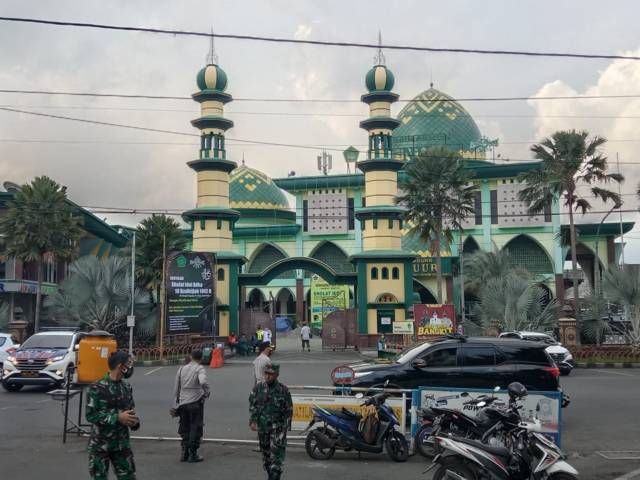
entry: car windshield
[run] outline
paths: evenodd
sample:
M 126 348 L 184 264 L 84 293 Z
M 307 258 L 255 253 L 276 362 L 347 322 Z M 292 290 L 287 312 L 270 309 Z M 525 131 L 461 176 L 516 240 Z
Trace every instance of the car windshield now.
M 414 344 L 404 349 L 392 359 L 399 363 L 405 363 L 413 359 L 420 353 L 430 346 L 430 343 L 426 342 Z
M 35 335 L 26 340 L 21 347 L 21 350 L 34 348 L 47 349 L 69 349 L 73 335 L 65 334 L 57 334 L 55 335 Z
M 0 336 L 0 346 L 3 346 L 6 342 L 7 338 L 2 336 Z

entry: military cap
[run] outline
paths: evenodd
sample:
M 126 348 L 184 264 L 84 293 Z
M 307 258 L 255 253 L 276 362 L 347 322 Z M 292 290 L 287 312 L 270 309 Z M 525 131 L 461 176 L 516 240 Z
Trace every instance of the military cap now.
M 270 364 L 265 368 L 264 373 L 268 373 L 279 374 L 280 366 L 279 364 Z

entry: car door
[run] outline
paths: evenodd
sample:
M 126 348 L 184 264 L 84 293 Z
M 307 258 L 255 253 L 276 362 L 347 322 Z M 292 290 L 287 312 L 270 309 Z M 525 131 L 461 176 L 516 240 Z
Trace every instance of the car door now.
M 496 350 L 494 346 L 490 344 L 465 344 L 461 350 L 461 375 L 464 387 L 471 388 L 492 389 L 496 386 L 506 388 L 512 375 L 513 366 L 504 362 L 504 356 Z
M 416 374 L 411 381 L 413 388 L 424 386 L 443 387 L 454 387 L 459 383 L 460 377 L 460 370 L 458 364 L 458 345 L 447 345 L 443 346 L 437 346 L 430 348 L 419 357 L 425 361 L 425 366 L 416 370 Z

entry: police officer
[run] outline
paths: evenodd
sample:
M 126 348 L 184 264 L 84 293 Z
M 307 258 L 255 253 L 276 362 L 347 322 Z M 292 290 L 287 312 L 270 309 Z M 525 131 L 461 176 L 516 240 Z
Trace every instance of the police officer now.
M 250 428 L 258 433 L 259 444 L 263 457 L 263 464 L 269 480 L 280 480 L 287 442 L 286 435 L 289 428 L 293 411 L 291 396 L 287 387 L 278 381 L 279 371 L 279 365 L 271 364 L 264 369 L 265 380 L 256 384 L 249 398 L 250 408 Z
M 129 429 L 136 430 L 140 427 L 140 421 L 136 414 L 131 385 L 124 379 L 130 377 L 133 372 L 131 355 L 124 351 L 117 351 L 112 353 L 108 360 L 110 372 L 90 387 L 88 393 L 88 402 L 86 412 L 86 420 L 92 424 L 91 433 L 88 446 L 89 456 L 89 470 L 92 479 L 107 480 L 110 461 L 113 465 L 117 478 L 121 480 L 135 480 L 135 466 L 129 438 Z

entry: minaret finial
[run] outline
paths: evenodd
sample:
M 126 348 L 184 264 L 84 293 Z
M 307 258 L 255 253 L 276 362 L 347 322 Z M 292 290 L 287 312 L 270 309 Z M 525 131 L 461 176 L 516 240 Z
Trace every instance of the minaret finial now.
M 243 150 L 242 155 L 242 165 L 245 166 L 245 154 Z
M 381 30 L 379 30 L 378 35 L 378 51 L 375 57 L 374 58 L 374 64 L 377 65 L 384 65 L 386 64 L 386 60 L 384 55 L 382 51 L 382 41 Z
M 214 36 L 213 26 L 211 29 L 210 44 L 210 49 L 209 53 L 207 57 L 207 62 L 208 64 L 217 65 L 218 63 L 218 57 L 215 51 Z
M 430 73 L 430 88 L 433 88 L 434 85 L 433 80 L 433 71 L 431 68 Z

